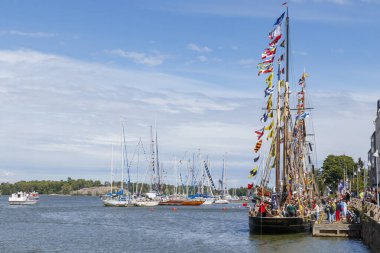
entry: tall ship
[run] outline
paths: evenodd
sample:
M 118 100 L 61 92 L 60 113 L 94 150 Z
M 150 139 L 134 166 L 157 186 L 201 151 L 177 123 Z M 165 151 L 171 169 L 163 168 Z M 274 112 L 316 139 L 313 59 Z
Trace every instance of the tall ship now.
M 249 227 L 251 233 L 269 233 L 274 234 L 307 232 L 311 230 L 313 218 L 313 204 L 318 201 L 317 190 L 314 178 L 313 139 L 311 120 L 310 108 L 305 106 L 307 101 L 306 84 L 307 74 L 303 72 L 299 81 L 290 83 L 289 78 L 290 71 L 289 62 L 290 58 L 289 49 L 290 38 L 289 33 L 290 27 L 288 6 L 275 22 L 269 34 L 269 44 L 261 56 L 262 62 L 258 64 L 259 76 L 266 76 L 264 94 L 265 100 L 263 108 L 264 112 L 261 118 L 262 128 L 255 131 L 257 142 L 253 150 L 254 156 L 253 161 L 254 165 L 248 177 L 253 180 L 248 185 L 248 192 L 253 203 L 249 213 Z M 291 100 L 291 95 L 296 98 Z

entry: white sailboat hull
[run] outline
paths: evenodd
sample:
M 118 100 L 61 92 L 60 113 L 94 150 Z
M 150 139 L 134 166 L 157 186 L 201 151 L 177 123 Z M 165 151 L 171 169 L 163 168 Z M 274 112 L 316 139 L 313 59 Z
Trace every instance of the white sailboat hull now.
M 205 198 L 205 202 L 201 205 L 209 205 L 213 204 L 215 200 L 213 199 L 215 198 Z
M 159 205 L 159 201 L 137 201 L 133 204 L 135 204 L 135 206 L 142 207 L 148 207 L 157 206 Z
M 222 199 L 218 199 L 217 201 L 216 199 L 214 203 L 217 204 L 229 204 L 229 201 L 227 200 Z
M 104 205 L 106 206 L 115 207 L 124 207 L 131 206 L 131 205 L 130 201 L 126 200 L 122 200 L 108 199 L 104 199 L 106 200 L 102 200 Z

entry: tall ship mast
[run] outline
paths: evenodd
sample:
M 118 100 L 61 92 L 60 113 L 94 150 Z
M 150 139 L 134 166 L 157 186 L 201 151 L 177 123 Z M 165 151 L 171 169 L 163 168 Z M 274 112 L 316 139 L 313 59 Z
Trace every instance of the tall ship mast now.
M 263 126 L 255 132 L 257 136 L 257 142 L 253 150 L 255 156 L 253 160 L 255 164 L 249 175 L 254 181 L 248 184 L 248 191 L 255 205 L 249 212 L 249 226 L 251 232 L 270 233 L 293 233 L 310 231 L 313 214 L 312 206 L 318 201 L 315 192 L 317 191 L 313 175 L 314 165 L 311 155 L 313 151 L 312 144 L 308 139 L 306 119 L 311 115 L 307 110 L 312 108 L 305 107 L 306 97 L 306 79 L 308 75 L 304 72 L 298 83 L 300 91 L 295 94 L 290 91 L 290 23 L 288 6 L 276 21 L 269 35 L 269 47 L 265 49 L 261 57 L 263 61 L 258 64 L 259 71 L 258 75 L 266 75 L 265 81 L 267 86 L 264 91 L 266 99 L 264 113 L 260 120 Z M 290 95 L 297 95 L 296 108 L 291 108 Z M 275 69 L 277 69 L 277 76 L 275 80 Z M 297 112 L 293 116 L 292 112 Z

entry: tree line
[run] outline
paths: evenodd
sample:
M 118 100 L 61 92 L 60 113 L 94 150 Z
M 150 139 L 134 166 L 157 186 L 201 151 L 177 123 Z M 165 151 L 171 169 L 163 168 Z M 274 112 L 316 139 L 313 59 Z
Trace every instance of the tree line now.
M 85 188 L 102 186 L 102 183 L 98 180 L 73 179 L 69 177 L 67 180 L 54 181 L 48 180 L 36 181 L 38 180 L 28 181 L 21 181 L 14 183 L 0 183 L 0 191 L 1 195 L 9 195 L 15 192 L 22 191 L 26 192 L 30 192 L 35 191 L 41 194 L 70 194 L 71 191 L 79 190 Z
M 45 180 L 21 181 L 14 183 L 0 183 L 0 195 L 10 195 L 15 192 L 21 191 L 26 192 L 30 192 L 35 191 L 41 194 L 66 194 L 64 195 L 72 194 L 79 190 L 86 188 L 105 186 L 109 187 L 111 183 L 107 181 L 103 184 L 98 180 L 73 179 L 70 177 L 65 180 L 55 181 L 49 180 Z M 144 183 L 132 183 L 132 182 L 128 185 L 126 184 L 123 186 L 131 192 L 136 192 L 145 193 L 151 190 L 151 185 Z M 164 184 L 160 187 L 163 194 L 172 194 L 176 192 L 181 193 L 185 193 L 186 189 L 186 186 L 181 186 L 176 189 L 174 185 Z M 232 191 L 236 191 L 237 196 L 246 196 L 246 188 L 241 187 L 234 190 L 229 188 L 229 192 L 232 196 Z M 188 190 L 189 194 L 194 194 L 199 190 L 195 187 L 189 186 Z M 113 187 L 115 193 L 120 187 L 120 182 L 113 182 Z M 203 192 L 207 192 L 206 186 Z

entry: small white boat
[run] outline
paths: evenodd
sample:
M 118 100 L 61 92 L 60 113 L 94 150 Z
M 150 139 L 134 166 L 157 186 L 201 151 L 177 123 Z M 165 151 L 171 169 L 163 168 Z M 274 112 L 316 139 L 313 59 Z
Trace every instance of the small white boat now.
M 18 193 L 14 193 L 9 197 L 8 201 L 10 205 L 29 205 L 36 204 L 38 201 L 38 193 L 34 192 L 33 193 L 21 192 L 16 192 Z
M 215 199 L 213 198 L 204 198 L 205 202 L 201 205 L 210 205 L 214 203 Z
M 215 204 L 229 204 L 229 201 L 225 199 L 219 198 L 220 199 L 216 199 L 214 203 Z

